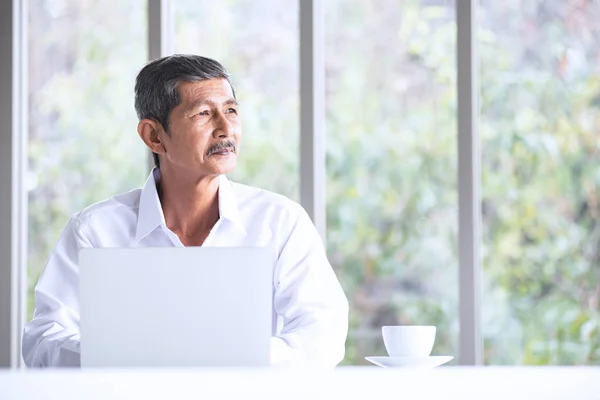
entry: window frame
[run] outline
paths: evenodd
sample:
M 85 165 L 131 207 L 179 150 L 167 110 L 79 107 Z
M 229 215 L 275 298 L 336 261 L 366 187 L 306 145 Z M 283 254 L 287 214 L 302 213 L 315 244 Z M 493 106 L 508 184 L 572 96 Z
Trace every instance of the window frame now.
M 27 194 L 25 188 L 28 121 L 27 98 L 27 7 L 27 1 L 15 1 L 5 2 L 0 17 L 0 60 L 0 222 L 0 299 L 0 367 L 20 368 L 24 365 L 20 349 L 21 337 L 25 321 L 27 284 Z

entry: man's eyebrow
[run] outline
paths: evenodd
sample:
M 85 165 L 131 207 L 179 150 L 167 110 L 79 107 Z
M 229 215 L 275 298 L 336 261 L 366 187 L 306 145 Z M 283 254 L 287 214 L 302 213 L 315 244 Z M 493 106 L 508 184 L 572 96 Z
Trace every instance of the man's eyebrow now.
M 191 110 L 196 108 L 202 105 L 213 105 L 216 103 L 206 98 L 201 98 L 196 100 L 187 108 Z M 235 99 L 234 98 L 230 98 L 223 103 L 223 105 L 232 105 L 239 106 L 239 102 Z

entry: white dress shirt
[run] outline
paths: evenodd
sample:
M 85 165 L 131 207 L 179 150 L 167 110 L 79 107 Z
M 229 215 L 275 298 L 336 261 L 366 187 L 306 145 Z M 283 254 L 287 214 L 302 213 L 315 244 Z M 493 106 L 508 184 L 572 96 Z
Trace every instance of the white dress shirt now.
M 218 202 L 220 218 L 204 242 L 203 246 L 271 246 L 279 256 L 274 271 L 274 323 L 271 344 L 271 364 L 303 364 L 333 367 L 341 361 L 344 355 L 348 323 L 348 303 L 343 291 L 327 259 L 321 239 L 308 215 L 300 205 L 282 196 L 270 192 L 231 182 L 223 174 L 219 179 Z M 148 247 L 183 246 L 177 235 L 167 228 L 156 186 L 160 179 L 160 170 L 154 169 L 143 187 L 90 206 L 70 219 L 61 234 L 35 289 L 35 310 L 33 319 L 25 326 L 22 351 L 27 366 L 34 367 L 58 366 L 78 366 L 80 361 L 78 250 L 87 247 Z

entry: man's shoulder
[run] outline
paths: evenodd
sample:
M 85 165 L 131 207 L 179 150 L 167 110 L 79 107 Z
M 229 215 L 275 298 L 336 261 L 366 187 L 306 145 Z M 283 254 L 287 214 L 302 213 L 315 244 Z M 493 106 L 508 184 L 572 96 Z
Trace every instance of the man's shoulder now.
M 96 220 L 99 221 L 105 221 L 108 219 L 119 219 L 131 216 L 136 217 L 138 212 L 141 189 L 138 188 L 121 194 L 116 195 L 99 202 L 93 204 L 76 214 L 76 218 L 85 223 Z

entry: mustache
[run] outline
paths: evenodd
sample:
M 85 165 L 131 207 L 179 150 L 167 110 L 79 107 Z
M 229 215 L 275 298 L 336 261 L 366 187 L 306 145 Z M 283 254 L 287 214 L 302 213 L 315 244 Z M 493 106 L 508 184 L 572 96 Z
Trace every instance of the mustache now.
M 215 153 L 225 149 L 230 148 L 232 149 L 234 153 L 237 151 L 237 145 L 235 141 L 231 140 L 226 140 L 215 143 L 206 151 L 206 156 L 209 156 Z

